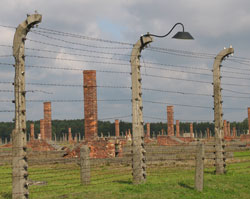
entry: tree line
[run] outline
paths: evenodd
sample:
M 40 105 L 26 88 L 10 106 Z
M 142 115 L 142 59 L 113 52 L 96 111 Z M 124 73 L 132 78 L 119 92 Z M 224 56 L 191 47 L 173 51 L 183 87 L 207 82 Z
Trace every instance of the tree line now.
M 80 133 L 83 138 L 84 134 L 84 119 L 76 119 L 74 120 L 52 120 L 52 133 L 54 137 L 60 138 L 64 134 L 68 134 L 68 128 L 70 127 L 73 136 Z M 98 135 L 109 136 L 115 136 L 115 123 L 108 121 L 98 121 Z M 199 135 L 197 136 L 205 136 L 207 127 L 210 129 L 210 135 L 214 136 L 214 123 L 204 122 L 193 122 L 193 131 Z M 8 139 L 9 141 L 11 133 L 14 128 L 14 122 L 0 122 L 0 136 L 3 140 Z M 167 134 L 167 123 L 159 122 L 150 123 L 151 136 L 164 132 L 164 134 Z M 246 134 L 248 130 L 248 120 L 247 118 L 241 122 L 232 122 L 230 125 L 231 129 L 235 126 L 237 131 L 238 136 L 241 134 Z M 30 124 L 34 122 L 35 133 L 36 138 L 40 132 L 40 121 L 27 121 L 27 134 L 30 135 Z M 132 124 L 124 121 L 120 121 L 120 134 L 126 135 L 124 133 L 130 129 L 132 133 Z M 180 122 L 180 133 L 189 132 L 190 128 L 190 122 Z M 145 133 L 146 131 L 146 123 L 144 126 Z M 176 130 L 176 125 L 175 128 Z

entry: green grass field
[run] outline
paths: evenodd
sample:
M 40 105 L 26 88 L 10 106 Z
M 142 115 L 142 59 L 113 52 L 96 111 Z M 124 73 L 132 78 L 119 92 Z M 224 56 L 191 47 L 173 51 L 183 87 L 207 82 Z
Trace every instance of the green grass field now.
M 44 198 L 70 198 L 78 199 L 82 198 L 101 199 L 113 199 L 117 198 L 136 199 L 144 198 L 151 199 L 165 198 L 174 199 L 211 199 L 250 199 L 250 152 L 236 152 L 235 156 L 245 162 L 234 163 L 227 166 L 227 173 L 224 175 L 214 175 L 214 168 L 206 168 L 204 175 L 204 190 L 201 194 L 194 189 L 194 168 L 184 168 L 182 167 L 168 168 L 160 166 L 147 169 L 147 183 L 140 185 L 132 185 L 131 168 L 127 166 L 105 166 L 92 168 L 91 175 L 91 184 L 86 186 L 80 184 L 80 175 L 79 166 L 75 164 L 61 164 L 51 165 L 29 166 L 29 179 L 38 184 L 29 186 L 30 197 L 35 199 Z M 11 167 L 7 165 L 0 167 L 0 198 L 6 199 L 11 198 Z M 44 184 L 37 183 L 41 182 Z

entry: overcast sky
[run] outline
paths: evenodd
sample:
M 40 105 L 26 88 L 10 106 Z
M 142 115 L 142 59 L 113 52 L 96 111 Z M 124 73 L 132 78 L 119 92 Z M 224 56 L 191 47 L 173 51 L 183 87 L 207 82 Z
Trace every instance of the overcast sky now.
M 26 85 L 27 95 L 27 100 L 56 100 L 52 105 L 52 119 L 84 119 L 83 102 L 55 102 L 59 100 L 83 100 L 83 77 L 82 70 L 97 70 L 98 100 L 119 100 L 117 101 L 98 101 L 98 119 L 115 118 L 131 122 L 131 90 L 127 88 L 108 88 L 104 86 L 123 87 L 131 87 L 131 82 L 129 60 L 133 44 L 144 34 L 148 32 L 160 35 L 167 33 L 175 23 L 180 22 L 184 24 L 185 30 L 191 33 L 195 40 L 190 41 L 171 39 L 171 37 L 182 28 L 178 25 L 167 38 L 155 38 L 150 47 L 142 51 L 141 65 L 143 94 L 144 122 L 166 121 L 166 106 L 174 104 L 175 120 L 213 121 L 213 104 L 212 69 L 214 58 L 223 48 L 232 45 L 235 51 L 234 55 L 223 62 L 222 73 L 223 105 L 224 119 L 231 121 L 241 121 L 247 117 L 247 108 L 250 104 L 250 73 L 249 68 L 250 36 L 250 1 L 244 0 L 212 0 L 208 1 L 194 0 L 107 0 L 103 1 L 91 0 L 52 0 L 0 0 L 0 25 L 12 26 L 16 27 L 25 20 L 27 14 L 32 14 L 36 11 L 41 14 L 43 18 L 39 28 L 45 28 L 85 36 L 83 37 L 72 37 L 68 34 L 61 35 L 42 29 L 35 28 L 28 34 L 26 42 L 26 83 L 77 85 L 73 86 L 62 86 Z M 0 64 L 0 110 L 14 110 L 14 104 L 3 100 L 12 100 L 15 96 L 10 92 L 3 92 L 3 90 L 13 90 L 13 86 L 2 82 L 14 81 L 14 66 Z M 43 102 L 33 102 L 27 101 L 27 120 L 40 120 L 43 116 Z M 0 27 L 0 45 L 12 45 L 15 29 Z M 0 63 L 14 64 L 14 57 L 4 57 L 12 54 L 11 48 L 7 46 L 0 46 Z M 12 112 L 0 112 L 0 121 L 11 121 L 14 116 Z M 118 41 L 123 43 L 112 43 L 105 40 Z M 97 40 L 91 38 L 99 38 L 103 40 Z M 158 47 L 158 51 L 151 48 Z M 63 69 L 53 69 L 59 67 Z M 178 93 L 164 91 L 173 91 Z

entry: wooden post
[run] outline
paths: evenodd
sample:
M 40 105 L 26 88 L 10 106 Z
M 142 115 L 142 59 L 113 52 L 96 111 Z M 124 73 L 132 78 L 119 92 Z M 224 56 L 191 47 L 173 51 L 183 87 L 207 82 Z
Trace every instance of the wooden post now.
M 203 181 L 204 173 L 204 144 L 201 142 L 200 141 L 197 145 L 196 160 L 195 178 L 195 189 L 198 191 L 202 191 L 203 189 L 203 185 L 204 179 Z
M 81 183 L 85 185 L 90 184 L 90 164 L 89 153 L 89 149 L 87 145 L 83 145 L 80 150 L 80 163 L 81 171 L 80 169 L 81 173 L 80 172 L 81 179 Z

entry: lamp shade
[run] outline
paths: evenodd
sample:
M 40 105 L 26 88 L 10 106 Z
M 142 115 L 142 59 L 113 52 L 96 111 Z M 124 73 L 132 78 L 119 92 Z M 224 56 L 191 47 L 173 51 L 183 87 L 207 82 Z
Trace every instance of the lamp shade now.
M 186 39 L 193 40 L 194 39 L 189 32 L 178 32 L 171 38 L 180 39 Z

